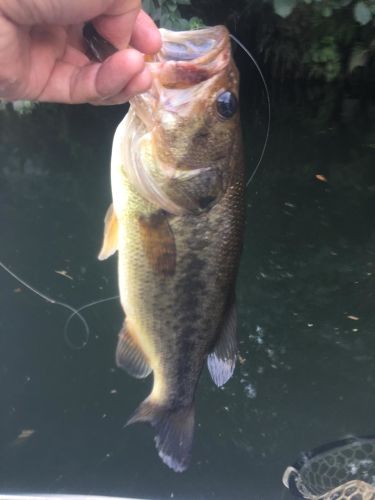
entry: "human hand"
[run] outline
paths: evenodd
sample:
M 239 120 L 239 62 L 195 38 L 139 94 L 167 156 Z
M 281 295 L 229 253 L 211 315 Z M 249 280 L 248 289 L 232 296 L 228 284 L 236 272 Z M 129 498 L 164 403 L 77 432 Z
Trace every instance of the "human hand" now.
M 154 23 L 141 9 L 141 0 L 0 0 L 0 98 L 7 100 L 28 100 L 70 103 L 118 104 L 126 101 L 136 94 L 147 90 L 151 84 L 151 75 L 145 66 L 143 54 L 157 52 L 161 44 L 159 33 Z M 82 36 L 83 23 L 90 20 L 100 34 L 120 50 L 101 63 L 90 61 L 85 53 L 85 45 Z

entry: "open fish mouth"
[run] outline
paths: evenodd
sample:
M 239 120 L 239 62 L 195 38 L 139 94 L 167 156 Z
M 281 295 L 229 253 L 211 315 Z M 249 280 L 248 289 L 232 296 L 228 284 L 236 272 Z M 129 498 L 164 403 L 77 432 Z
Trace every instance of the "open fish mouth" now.
M 227 39 L 227 31 L 222 25 L 213 27 L 190 31 L 176 32 L 164 29 L 160 29 L 160 31 L 163 43 L 160 51 L 158 57 L 166 61 L 170 60 L 177 61 L 190 61 L 204 57 L 212 57 L 221 50 Z
M 216 43 L 215 37 L 206 38 L 200 33 L 196 36 L 187 35 L 181 34 L 176 41 L 176 36 L 171 37 L 169 32 L 165 30 L 161 30 L 166 33 L 162 33 L 164 44 L 160 52 L 161 57 L 165 60 L 172 60 L 189 61 L 200 57 L 211 51 L 215 47 Z
M 151 71 L 160 84 L 167 88 L 182 88 L 198 84 L 210 78 L 225 68 L 230 58 L 230 52 L 229 33 L 223 25 L 191 31 L 175 32 L 164 29 L 160 29 L 162 40 L 162 47 L 160 51 L 149 59 Z
M 164 29 L 160 29 L 162 40 L 161 50 L 156 54 L 145 58 L 153 77 L 152 86 L 147 92 L 133 97 L 130 101 L 136 113 L 148 131 L 152 130 L 155 124 L 155 118 L 160 110 L 186 116 L 190 111 L 192 105 L 198 98 L 202 99 L 210 94 L 212 81 L 214 77 L 222 73 L 230 64 L 231 56 L 231 47 L 229 33 L 225 26 L 220 25 L 212 27 L 189 31 L 176 32 Z

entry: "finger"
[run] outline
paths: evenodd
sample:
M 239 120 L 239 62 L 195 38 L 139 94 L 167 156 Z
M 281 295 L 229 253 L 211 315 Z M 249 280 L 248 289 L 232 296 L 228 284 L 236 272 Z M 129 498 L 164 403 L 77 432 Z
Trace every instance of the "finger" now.
M 28 33 L 17 29 L 14 24 L 4 18 L 0 18 L 0 97 L 10 99 L 17 95 L 20 85 L 20 79 L 24 76 L 27 59 L 27 54 L 26 49 L 27 45 Z
M 110 98 L 124 91 L 135 76 L 142 72 L 144 68 L 144 63 L 143 58 L 140 53 L 132 49 L 118 52 L 109 58 L 103 64 L 95 63 L 91 63 L 82 67 L 78 67 L 65 61 L 58 61 L 53 70 L 50 78 L 43 92 L 39 95 L 38 100 L 43 101 L 52 101 L 66 103 L 80 103 L 98 101 L 102 101 Z
M 65 51 L 66 36 L 65 30 L 57 26 L 26 28 L 17 27 L 12 23 L 0 17 L 0 89 L 1 96 L 8 99 L 32 99 L 39 95 L 45 85 L 51 70 L 54 66 L 56 59 L 62 58 Z
M 161 47 L 161 38 L 160 33 L 155 24 L 147 14 L 143 10 L 139 12 L 139 13 L 135 22 L 131 39 L 131 46 L 142 52 L 146 54 L 151 54 L 155 53 L 159 51 Z
M 134 77 L 128 84 L 126 88 L 123 93 L 118 95 L 116 99 L 120 99 L 120 102 L 128 101 L 128 100 L 137 95 L 147 91 L 150 87 L 152 83 L 152 77 L 150 71 L 146 67 L 142 72 Z
M 116 95 L 106 99 L 102 100 L 92 101 L 91 104 L 100 105 L 116 105 L 123 104 L 136 95 L 144 92 L 148 90 L 152 82 L 152 78 L 149 70 L 146 67 L 141 73 L 135 76 L 121 92 Z
M 86 49 L 86 45 L 87 45 L 84 40 L 82 34 L 83 29 L 83 25 L 81 22 L 80 24 L 70 25 L 72 26 L 67 27 L 67 39 L 69 43 L 72 47 L 74 47 L 84 53 Z
M 101 35 L 118 49 L 124 49 L 128 47 L 135 22 L 140 11 L 140 8 L 132 8 L 121 14 L 115 15 L 102 15 L 93 20 L 93 23 L 96 29 Z
M 1 13 L 14 22 L 23 25 L 48 24 L 57 24 L 70 25 L 84 22 L 104 14 L 111 16 L 120 16 L 134 10 L 140 10 L 141 0 L 66 0 L 57 2 L 56 0 L 2 0 L 1 5 Z
M 62 61 L 78 67 L 79 66 L 84 66 L 90 63 L 90 59 L 80 50 L 76 48 L 69 45 L 66 48 L 63 58 L 61 59 Z
M 127 50 L 117 52 L 103 62 L 97 76 L 96 82 L 96 86 L 99 94 L 105 98 L 115 95 L 122 91 L 126 87 L 127 87 L 133 78 L 144 70 L 145 64 L 143 56 L 137 51 L 133 49 L 127 49 Z

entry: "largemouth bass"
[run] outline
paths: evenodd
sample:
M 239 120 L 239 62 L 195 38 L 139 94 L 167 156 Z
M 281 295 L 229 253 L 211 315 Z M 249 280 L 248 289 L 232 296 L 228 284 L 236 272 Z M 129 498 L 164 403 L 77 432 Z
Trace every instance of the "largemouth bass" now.
M 244 231 L 244 178 L 238 98 L 239 75 L 231 55 L 229 33 L 225 27 L 218 26 L 189 32 L 176 32 L 160 29 L 163 42 L 161 51 L 147 61 L 153 76 L 152 89 L 132 99 L 130 109 L 115 133 L 111 164 L 111 176 L 113 203 L 106 214 L 104 240 L 99 259 L 105 259 L 118 250 L 118 274 L 121 302 L 126 318 L 120 333 L 116 355 L 117 365 L 135 377 L 144 378 L 153 372 L 153 390 L 141 404 L 127 423 L 148 422 L 155 428 L 157 449 L 162 460 L 175 471 L 185 471 L 190 459 L 194 425 L 194 396 L 201 372 L 206 361 L 213 380 L 217 386 L 223 385 L 231 376 L 235 368 L 237 348 L 236 331 L 235 285 Z

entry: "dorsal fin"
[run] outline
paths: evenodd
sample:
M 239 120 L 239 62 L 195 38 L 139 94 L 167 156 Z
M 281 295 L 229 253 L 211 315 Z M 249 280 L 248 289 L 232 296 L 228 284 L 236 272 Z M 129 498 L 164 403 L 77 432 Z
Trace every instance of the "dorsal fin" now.
M 143 352 L 138 344 L 137 344 L 135 336 L 132 332 L 127 321 L 125 321 L 123 327 L 120 332 L 116 352 L 116 363 L 118 367 L 123 369 L 136 378 L 145 378 L 150 374 L 152 370 Z
M 234 299 L 232 299 L 227 306 L 224 316 L 223 324 L 219 334 L 213 351 L 208 355 L 207 362 L 208 368 L 211 376 L 216 385 L 220 387 L 226 383 L 231 377 L 234 371 L 237 357 L 237 338 L 236 334 L 237 324 L 237 313 Z

